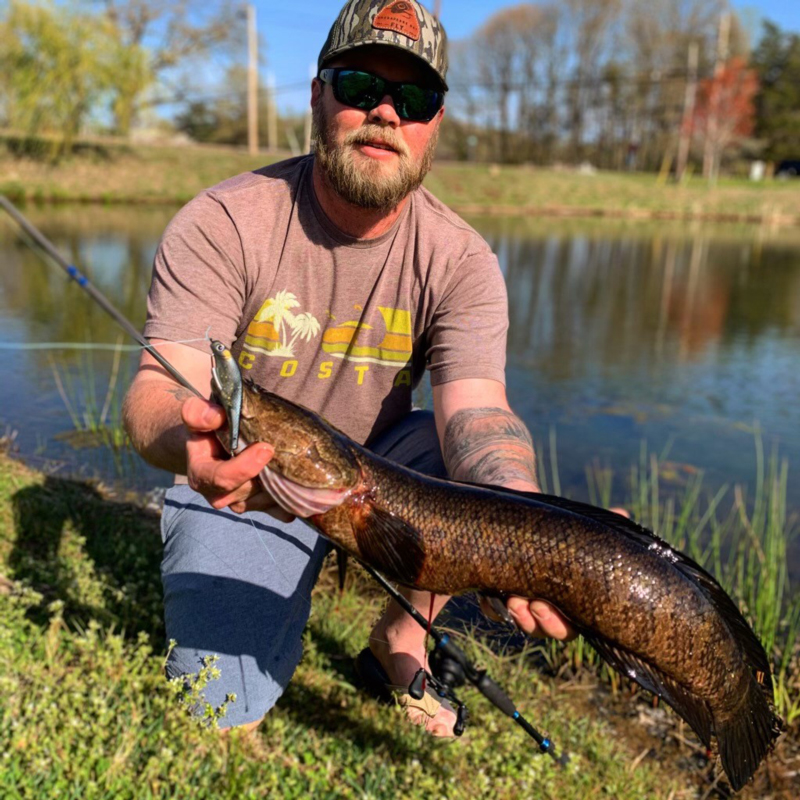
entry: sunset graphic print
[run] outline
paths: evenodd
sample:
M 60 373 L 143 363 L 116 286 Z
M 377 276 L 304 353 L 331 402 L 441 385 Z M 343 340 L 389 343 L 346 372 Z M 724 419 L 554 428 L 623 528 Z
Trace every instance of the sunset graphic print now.
M 412 328 L 410 311 L 378 306 L 379 317 L 368 322 L 361 317 L 340 322 L 329 312 L 329 322 L 321 338 L 320 350 L 332 357 L 350 361 L 397 367 L 408 363 L 412 355 Z M 243 347 L 250 354 L 239 360 L 249 368 L 258 355 L 295 359 L 295 345 L 301 341 L 308 342 L 321 334 L 321 324 L 313 314 L 301 310 L 301 304 L 294 293 L 283 290 L 264 302 L 248 326 Z M 364 311 L 362 306 L 354 305 L 353 310 L 358 313 Z

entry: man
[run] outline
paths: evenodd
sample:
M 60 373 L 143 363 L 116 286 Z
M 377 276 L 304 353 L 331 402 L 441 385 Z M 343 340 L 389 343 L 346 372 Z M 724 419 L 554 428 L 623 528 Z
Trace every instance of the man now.
M 509 410 L 504 387 L 506 296 L 496 259 L 480 236 L 420 186 L 431 162 L 444 109 L 447 64 L 445 34 L 437 20 L 414 0 L 351 0 L 343 7 L 320 53 L 318 77 L 311 83 L 316 152 L 231 179 L 199 195 L 176 216 L 164 235 L 155 260 L 145 333 L 202 393 L 209 395 L 210 361 L 205 331 L 230 345 L 244 373 L 266 387 L 318 411 L 337 427 L 388 457 L 433 474 L 444 474 L 437 440 L 452 478 L 536 491 L 532 443 L 526 428 Z M 223 412 L 179 387 L 146 352 L 125 404 L 125 422 L 135 447 L 148 461 L 187 478 L 168 492 L 163 516 L 165 612 L 168 636 L 177 641 L 167 669 L 172 676 L 196 672 L 203 655 L 218 654 L 221 677 L 206 689 L 206 700 L 218 706 L 230 692 L 238 697 L 228 708 L 227 725 L 254 728 L 283 692 L 299 660 L 309 597 L 328 545 L 302 523 L 281 511 L 256 479 L 274 452 L 268 444 L 256 444 L 227 460 L 213 432 L 225 423 Z M 388 686 L 407 687 L 423 660 L 424 632 L 398 607 L 391 605 L 374 629 L 359 668 Z M 571 634 L 564 620 L 545 604 L 512 597 L 509 612 L 524 630 L 564 638 Z M 416 706 L 406 695 L 409 716 L 436 735 L 451 736 L 455 715 L 429 698 Z M 411 392 L 426 367 L 431 373 L 435 415 L 411 411 Z M 410 591 L 412 602 L 427 616 L 431 595 Z M 434 598 L 435 614 L 447 598 Z

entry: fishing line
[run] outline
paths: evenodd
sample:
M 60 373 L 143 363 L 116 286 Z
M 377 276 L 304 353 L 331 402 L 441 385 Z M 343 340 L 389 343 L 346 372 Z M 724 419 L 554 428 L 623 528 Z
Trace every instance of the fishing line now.
M 290 592 L 295 593 L 298 588 L 297 584 L 293 585 L 284 572 L 263 538 L 260 531 L 250 515 L 252 512 L 245 512 L 245 517 L 254 529 L 263 547 L 269 555 L 272 560 Z M 308 605 L 310 610 L 312 607 L 312 603 L 304 594 L 300 594 L 301 599 Z
M 88 294 L 137 342 L 140 346 L 118 345 L 117 348 L 148 350 L 153 356 L 179 383 L 199 397 L 205 399 L 195 387 L 163 356 L 156 349 L 160 345 L 155 345 L 148 341 L 75 266 L 66 261 L 54 245 L 4 196 L 0 194 L 0 204 L 18 224 L 31 240 L 36 244 L 60 266 Z M 0 349 L 38 350 L 48 347 L 52 349 L 103 349 L 110 346 L 102 344 L 97 345 L 76 343 L 44 343 L 16 345 L 5 343 L 0 345 Z M 248 520 L 253 527 L 262 545 L 276 566 L 287 587 L 294 592 L 291 584 L 264 540 L 252 519 L 248 516 Z M 164 344 L 175 344 L 194 343 L 200 341 L 210 341 L 210 325 L 204 337 L 174 342 L 164 342 Z M 303 596 L 303 600 L 311 607 L 310 600 Z
M 0 194 L 0 204 L 37 245 L 48 255 L 88 294 L 137 342 L 144 348 L 149 349 L 153 356 L 179 383 L 197 396 L 203 398 L 200 393 L 175 367 L 152 346 L 130 322 L 127 318 L 123 316 L 78 268 L 66 261 L 54 245 L 4 196 Z
M 0 342 L 0 350 L 64 350 L 115 351 L 133 351 L 152 350 L 160 345 L 185 344 L 208 341 L 208 331 L 205 337 L 184 340 L 166 341 L 157 345 L 151 343 L 146 346 L 104 343 L 54 342 L 15 343 Z

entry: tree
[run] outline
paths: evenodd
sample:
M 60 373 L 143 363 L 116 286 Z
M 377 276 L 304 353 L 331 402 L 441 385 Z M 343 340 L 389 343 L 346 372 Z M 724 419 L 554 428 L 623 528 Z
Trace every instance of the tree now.
M 772 160 L 800 159 L 800 35 L 784 33 L 773 22 L 765 21 L 762 37 L 753 54 L 751 62 L 759 78 L 760 87 L 756 100 L 756 135 L 766 142 L 765 156 Z
M 627 0 L 624 18 L 624 51 L 631 73 L 637 76 L 637 80 L 629 85 L 627 95 L 627 139 L 641 146 L 636 156 L 641 166 L 656 168 L 676 149 L 675 133 L 680 129 L 689 70 L 689 49 L 694 44 L 697 49 L 699 74 L 708 74 L 713 66 L 720 17 L 726 6 L 725 0 L 650 0 L 646 3 Z
M 0 24 L 0 40 L 4 45 L 0 58 L 0 84 L 6 125 L 31 135 L 50 131 L 55 137 L 55 154 L 60 155 L 68 151 L 78 133 L 109 95 L 117 75 L 120 52 L 114 41 L 114 33 L 109 23 L 103 20 L 99 26 L 95 19 L 70 7 L 57 6 L 51 3 L 30 3 L 12 0 L 5 17 Z M 142 58 L 141 53 L 132 51 L 123 55 L 133 62 Z
M 220 0 L 209 0 L 203 3 L 190 0 L 93 0 L 93 4 L 99 8 L 115 32 L 117 46 L 124 52 L 147 52 L 146 70 L 140 64 L 130 65 L 126 80 L 116 81 L 114 107 L 116 133 L 126 135 L 141 105 L 144 93 L 157 81 L 166 82 L 179 66 L 185 66 L 195 59 L 226 48 L 242 39 L 244 30 L 238 5 Z M 174 101 L 183 94 L 183 87 L 173 87 Z
M 707 176 L 713 183 L 718 175 L 722 155 L 731 145 L 752 133 L 755 122 L 755 110 L 754 99 L 758 90 L 758 79 L 755 71 L 749 68 L 745 59 L 739 56 L 729 60 L 716 73 L 714 77 L 701 81 L 698 87 L 698 95 L 692 124 L 694 133 L 702 138 L 712 155 Z
M 602 64 L 609 54 L 612 32 L 622 10 L 622 0 L 565 0 L 564 19 L 569 40 L 568 53 L 575 65 L 568 93 L 568 106 L 571 152 L 574 161 L 584 157 L 583 148 L 586 123 L 589 112 L 596 106 L 600 93 L 601 84 L 597 79 L 601 72 Z

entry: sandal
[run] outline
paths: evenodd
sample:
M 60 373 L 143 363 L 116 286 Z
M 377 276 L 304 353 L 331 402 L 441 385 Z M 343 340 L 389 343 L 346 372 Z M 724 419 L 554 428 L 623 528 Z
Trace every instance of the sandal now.
M 455 710 L 452 705 L 446 698 L 442 698 L 428 685 L 422 698 L 418 701 L 408 693 L 408 686 L 392 685 L 387 674 L 377 658 L 368 647 L 361 651 L 355 660 L 355 668 L 367 693 L 380 702 L 387 705 L 396 704 L 413 713 L 412 720 L 417 724 L 422 724 L 436 715 L 441 707 L 455 714 Z

